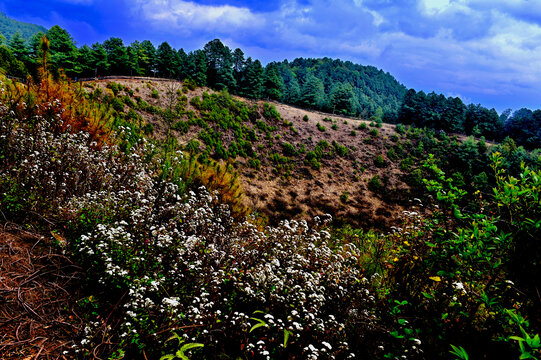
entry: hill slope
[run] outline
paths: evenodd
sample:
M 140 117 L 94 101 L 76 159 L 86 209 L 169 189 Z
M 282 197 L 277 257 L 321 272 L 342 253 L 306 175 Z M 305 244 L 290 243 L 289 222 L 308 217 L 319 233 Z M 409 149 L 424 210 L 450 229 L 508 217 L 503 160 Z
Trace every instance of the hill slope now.
M 30 39 L 34 35 L 39 32 L 46 33 L 47 29 L 41 25 L 37 25 L 23 22 L 7 17 L 4 13 L 0 12 L 0 33 L 5 36 L 8 42 L 15 33 L 20 32 L 23 38 L 27 40 Z
M 249 100 L 201 88 L 189 90 L 180 83 L 139 80 L 107 80 L 84 85 L 109 98 L 116 96 L 115 104 L 117 111 L 124 113 L 127 118 L 140 118 L 152 125 L 155 137 L 163 140 L 170 134 L 200 156 L 221 160 L 233 165 L 240 175 L 240 182 L 244 191 L 244 204 L 258 213 L 263 214 L 274 222 L 285 218 L 308 219 L 328 212 L 339 221 L 345 221 L 357 226 L 386 228 L 395 222 L 413 194 L 408 181 L 408 173 L 400 166 L 401 160 L 396 153 L 404 153 L 403 146 L 413 147 L 413 143 L 403 135 L 396 133 L 395 126 L 306 110 L 283 104 Z

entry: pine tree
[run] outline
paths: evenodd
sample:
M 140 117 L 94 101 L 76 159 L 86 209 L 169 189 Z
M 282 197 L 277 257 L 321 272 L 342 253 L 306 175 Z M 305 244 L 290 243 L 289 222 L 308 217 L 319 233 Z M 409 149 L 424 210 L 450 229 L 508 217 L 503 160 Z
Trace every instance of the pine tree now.
M 284 87 L 284 82 L 282 78 L 279 74 L 277 64 L 273 62 L 268 64 L 265 69 L 264 80 L 263 84 L 264 90 L 264 96 L 270 99 L 277 100 L 281 100 L 283 95 Z
M 259 60 L 252 61 L 250 57 L 246 61 L 246 66 L 243 84 L 242 85 L 242 94 L 247 97 L 256 99 L 261 98 L 262 94 L 263 86 L 263 79 L 264 69 L 261 64 Z
M 175 67 L 176 61 L 176 51 L 166 42 L 162 42 L 159 46 L 156 53 L 157 57 L 157 65 L 158 75 L 162 77 L 172 78 L 175 77 L 177 71 Z
M 314 76 L 312 73 L 308 73 L 306 80 L 302 88 L 301 96 L 300 101 L 303 105 L 310 108 L 319 109 L 322 107 L 324 99 L 324 89 L 323 84 L 320 79 Z
M 69 76 L 74 76 L 80 72 L 79 66 L 77 60 L 77 56 L 78 50 L 73 39 L 69 33 L 57 25 L 55 25 L 46 33 L 50 44 L 50 49 L 49 49 L 51 58 L 50 63 L 53 74 L 58 75 L 60 68 L 64 69 L 65 74 Z
M 113 37 L 103 42 L 103 47 L 107 54 L 109 65 L 110 63 L 109 73 L 115 75 L 129 75 L 129 58 L 127 49 L 124 45 L 122 39 Z

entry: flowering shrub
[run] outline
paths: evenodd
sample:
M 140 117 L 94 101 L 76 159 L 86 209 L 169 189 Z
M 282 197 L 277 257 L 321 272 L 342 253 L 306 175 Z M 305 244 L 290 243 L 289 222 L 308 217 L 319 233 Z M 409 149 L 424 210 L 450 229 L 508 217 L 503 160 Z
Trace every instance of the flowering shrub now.
M 28 220 L 28 211 L 47 217 L 58 226 L 61 222 L 75 239 L 70 248 L 88 272 L 89 290 L 94 289 L 86 302 L 111 311 L 107 318 L 89 316 L 78 346 L 73 350 L 79 354 L 100 353 L 122 357 L 159 356 L 169 352 L 165 340 L 174 332 L 190 343 L 202 343 L 204 347 L 191 353 L 194 357 L 208 358 L 223 354 L 253 358 L 352 358 L 371 349 L 356 345 L 362 337 L 369 335 L 375 325 L 374 306 L 368 280 L 363 277 L 360 249 L 351 243 L 329 246 L 330 234 L 323 229 L 331 218 L 317 219 L 312 229 L 306 222 L 284 221 L 279 226 L 260 229 L 249 221 L 235 222 L 229 206 L 221 204 L 216 193 L 209 193 L 205 188 L 184 192 L 182 184 L 170 182 L 163 175 L 163 161 L 156 157 L 154 147 L 144 141 L 124 152 L 115 145 L 97 144 L 89 133 L 81 131 L 52 131 L 58 117 L 35 115 L 30 122 L 11 112 L 4 104 L 1 109 L 0 135 L 2 159 L 0 164 L 2 207 L 11 219 L 22 221 Z M 181 153 L 166 158 L 169 164 L 183 161 Z M 52 106 L 61 110 L 64 104 L 58 99 Z M 122 126 L 117 135 L 122 138 Z
M 350 356 L 347 328 L 366 327 L 375 320 L 370 311 L 373 301 L 359 267 L 360 252 L 353 245 L 345 245 L 332 250 L 326 244 L 329 237 L 328 232 L 310 229 L 305 222 L 283 222 L 280 226 L 260 231 L 248 222 L 234 224 L 228 208 L 215 202 L 215 197 L 202 188 L 196 193 L 190 192 L 186 201 L 179 201 L 175 184 L 164 184 L 161 194 L 152 188 L 140 197 L 128 193 L 120 201 L 132 210 L 123 220 L 105 225 L 100 224 L 91 233 L 82 236 L 79 248 L 83 259 L 92 265 L 99 283 L 112 291 L 119 288 L 125 313 L 122 322 L 121 347 L 134 343 L 148 351 L 157 350 L 161 337 L 155 338 L 153 334 L 166 334 L 182 329 L 187 341 L 205 344 L 204 358 L 222 353 L 267 358 L 283 357 L 287 354 L 300 354 L 307 358 L 346 358 Z M 264 327 L 248 332 L 258 317 L 252 314 L 257 310 L 263 311 Z

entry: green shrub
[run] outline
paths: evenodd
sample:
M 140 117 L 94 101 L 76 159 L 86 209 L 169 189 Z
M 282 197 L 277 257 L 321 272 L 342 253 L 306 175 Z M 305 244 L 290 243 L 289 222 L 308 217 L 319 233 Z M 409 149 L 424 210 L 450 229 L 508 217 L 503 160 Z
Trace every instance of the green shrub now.
M 331 127 L 333 130 L 337 130 L 337 124 L 335 123 L 334 124 L 333 123 Z
M 406 129 L 405 125 L 404 125 L 400 123 L 396 125 L 395 129 L 397 133 L 402 135 L 405 134 L 407 129 Z
M 200 142 L 194 139 L 191 139 L 185 147 L 185 149 L 191 153 L 195 153 L 199 152 Z
M 408 175 L 408 184 L 415 187 L 419 187 L 423 185 L 423 176 L 422 169 L 418 168 L 414 170 Z
M 368 188 L 373 191 L 376 192 L 381 189 L 382 185 L 378 175 L 374 175 L 370 180 L 368 183 Z
M 321 125 L 318 121 L 317 125 L 316 125 L 318 130 L 322 132 L 325 132 L 326 130 L 325 126 Z
M 401 161 L 400 166 L 401 170 L 405 171 L 409 171 L 413 165 L 414 164 L 414 160 L 410 157 L 407 158 Z
M 280 120 L 281 116 L 274 105 L 268 103 L 264 103 L 263 108 L 263 116 L 268 119 L 271 120 Z
M 294 146 L 292 144 L 285 142 L 286 143 L 282 143 L 282 153 L 286 156 L 287 156 L 291 157 L 296 156 L 297 153 Z
M 394 148 L 390 148 L 387 153 L 387 157 L 392 161 L 396 160 L 397 157 L 395 152 Z
M 359 126 L 358 127 L 359 130 L 363 130 L 367 129 L 367 126 L 365 122 L 361 122 Z
M 374 160 L 375 167 L 382 168 L 386 166 L 386 162 L 383 156 L 382 155 L 378 155 Z
M 357 134 L 355 130 L 353 130 L 350 132 L 350 136 L 356 136 Z
M 159 97 L 159 93 L 156 89 L 152 89 L 151 93 L 151 97 L 155 99 L 158 99 Z
M 346 203 L 348 199 L 349 195 L 350 194 L 346 191 L 344 191 L 340 196 L 340 198 L 341 202 Z
M 250 158 L 248 161 L 249 166 L 257 170 L 259 170 L 261 166 L 261 161 L 258 159 L 254 158 Z
M 305 122 L 309 121 L 309 119 L 308 115 L 304 115 L 303 117 L 303 121 L 305 121 Z
M 110 102 L 111 107 L 116 111 L 118 112 L 122 112 L 124 110 L 124 106 L 122 102 L 117 98 L 113 98 Z
M 373 128 L 375 129 L 371 129 L 369 132 L 369 134 L 373 137 L 378 137 L 379 133 L 377 129 Z

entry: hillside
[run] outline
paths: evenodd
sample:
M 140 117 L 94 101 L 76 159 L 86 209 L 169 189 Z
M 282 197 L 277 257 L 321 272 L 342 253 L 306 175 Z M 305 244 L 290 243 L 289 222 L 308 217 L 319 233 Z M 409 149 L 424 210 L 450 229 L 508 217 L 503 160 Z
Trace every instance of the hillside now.
M 45 78 L 34 84 L 19 84 L 0 76 L 0 211 L 4 222 L 1 240 L 2 259 L 0 273 L 4 296 L 1 303 L 2 359 L 36 358 L 189 359 L 239 358 L 243 359 L 444 359 L 449 357 L 494 359 L 538 356 L 540 323 L 539 264 L 541 159 L 517 147 L 511 139 L 492 146 L 474 137 L 463 139 L 433 130 L 341 118 L 268 103 L 244 101 L 185 82 L 155 81 L 146 79 L 73 83 Z M 349 218 L 338 219 L 342 208 L 361 213 L 359 192 L 385 210 L 403 206 L 399 226 L 387 227 L 367 212 L 359 223 L 387 228 L 386 232 L 355 228 Z M 337 212 L 335 219 L 323 214 L 308 221 L 292 219 L 304 205 Z M 258 213 L 246 211 L 244 205 L 258 201 L 268 207 L 269 227 Z M 328 203 L 310 202 L 313 187 Z M 240 198 L 239 183 L 248 188 L 247 203 Z M 288 191 L 291 197 L 280 202 L 273 192 Z M 405 204 L 397 204 L 397 194 Z
M 48 30 L 42 26 L 23 22 L 7 17 L 4 13 L 0 12 L 0 33 L 9 41 L 15 33 L 19 32 L 24 40 L 28 40 L 34 35 L 41 31 L 44 35 Z
M 99 87 L 106 95 L 112 86 L 117 91 L 117 98 L 125 104 L 116 108 L 127 115 L 131 110 L 154 127 L 154 137 L 164 141 L 169 131 L 181 144 L 186 145 L 194 138 L 199 141 L 198 152 L 205 152 L 208 147 L 200 135 L 207 125 L 220 135 L 220 146 L 229 151 L 233 142 L 249 140 L 253 155 L 241 151 L 235 156 L 225 155 L 220 157 L 233 165 L 241 175 L 240 181 L 244 194 L 243 204 L 258 213 L 262 213 L 274 223 L 289 218 L 310 220 L 317 215 L 330 213 L 336 220 L 367 228 L 387 228 L 398 223 L 399 215 L 408 207 L 412 196 L 411 186 L 407 184 L 408 173 L 400 169 L 400 159 L 396 156 L 389 159 L 388 150 L 407 140 L 405 135 L 397 134 L 394 125 L 378 123 L 306 110 L 278 103 L 250 100 L 239 97 L 233 98 L 248 109 L 255 109 L 253 114 L 243 121 L 225 128 L 209 115 L 213 109 L 198 106 L 193 99 L 214 98 L 217 103 L 234 108 L 233 99 L 208 89 L 189 90 L 180 83 L 138 80 L 109 80 L 84 84 L 86 88 L 93 91 Z M 158 109 L 174 108 L 180 111 L 165 120 L 155 109 L 138 106 L 143 101 Z M 369 181 L 375 177 L 381 180 L 381 187 L 370 189 Z M 318 154 L 314 162 L 310 163 L 308 159 L 312 151 Z M 220 161 L 215 147 L 208 154 Z M 195 119 L 211 119 L 203 125 Z M 243 128 L 242 135 L 235 129 L 237 125 Z M 125 96 L 129 97 L 135 104 L 125 101 Z M 380 155 L 382 163 L 376 162 Z

